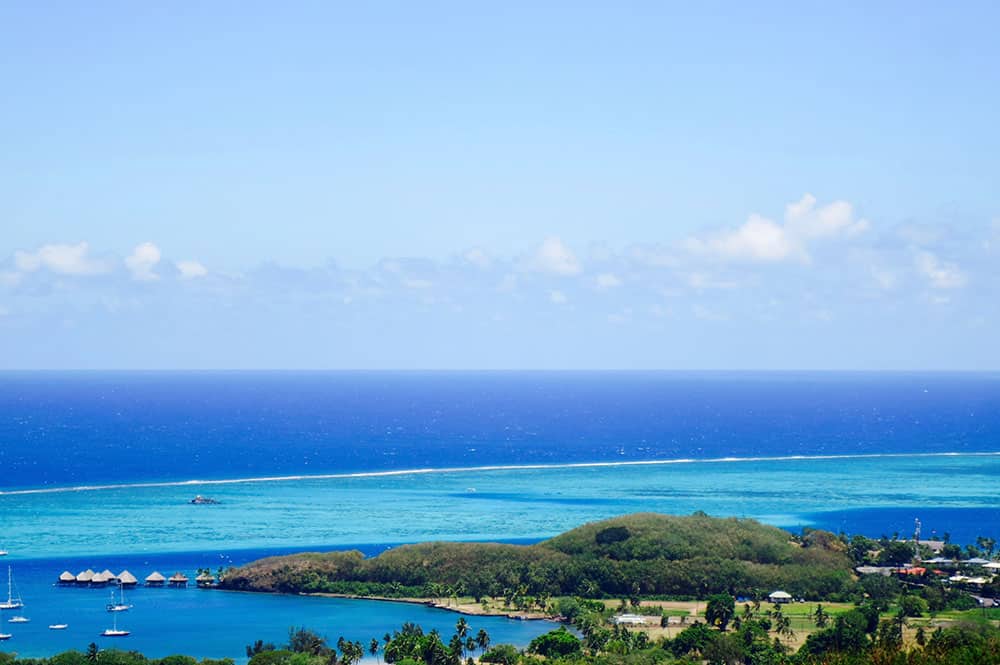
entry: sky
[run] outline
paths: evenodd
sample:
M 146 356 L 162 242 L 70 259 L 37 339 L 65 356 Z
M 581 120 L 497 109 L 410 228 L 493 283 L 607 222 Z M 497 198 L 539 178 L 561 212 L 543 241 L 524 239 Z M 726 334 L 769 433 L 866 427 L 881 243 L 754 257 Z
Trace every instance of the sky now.
M 993 3 L 817 3 L 503 2 L 254 3 L 0 3 L 0 369 L 64 368 L 519 369 L 1000 369 L 1000 129 L 999 8 Z

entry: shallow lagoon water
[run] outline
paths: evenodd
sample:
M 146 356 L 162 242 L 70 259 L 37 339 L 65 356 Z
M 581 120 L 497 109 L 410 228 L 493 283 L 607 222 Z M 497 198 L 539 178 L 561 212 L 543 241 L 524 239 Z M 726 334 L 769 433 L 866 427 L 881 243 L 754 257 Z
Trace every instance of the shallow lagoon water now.
M 4 542 L 22 558 L 45 558 L 91 554 L 229 551 L 242 548 L 341 547 L 359 543 L 393 543 L 432 540 L 500 540 L 548 537 L 586 522 L 626 513 L 647 511 L 686 514 L 699 510 L 718 516 L 750 517 L 793 530 L 808 526 L 880 535 L 910 529 L 916 517 L 924 522 L 924 534 L 949 532 L 956 541 L 968 542 L 1000 525 L 983 523 L 981 510 L 995 508 L 1000 454 L 939 455 L 935 454 L 798 459 L 781 459 L 503 469 L 247 482 L 210 485 L 174 484 L 151 487 L 121 487 L 98 490 L 0 494 Z M 868 518 L 852 524 L 849 515 L 859 509 L 895 511 L 883 525 Z M 220 504 L 199 506 L 187 503 L 196 492 L 212 496 Z

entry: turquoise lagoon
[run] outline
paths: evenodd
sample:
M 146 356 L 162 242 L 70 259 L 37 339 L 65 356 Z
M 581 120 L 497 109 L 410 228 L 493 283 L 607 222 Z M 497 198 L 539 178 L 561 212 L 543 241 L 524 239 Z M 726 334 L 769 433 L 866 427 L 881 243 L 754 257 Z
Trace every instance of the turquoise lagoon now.
M 209 552 L 246 549 L 325 548 L 432 540 L 498 540 L 544 538 L 589 521 L 639 511 L 685 514 L 698 510 L 721 516 L 749 517 L 794 530 L 811 526 L 877 535 L 910 529 L 914 518 L 922 518 L 925 534 L 950 532 L 954 540 L 967 541 L 1000 525 L 981 522 L 982 511 L 996 510 L 1000 472 L 1000 453 L 914 454 L 606 464 L 375 473 L 285 480 L 109 486 L 103 489 L 15 490 L 0 493 L 3 544 L 22 558 L 49 558 L 122 553 Z M 219 505 L 194 506 L 187 503 L 197 493 L 219 500 Z

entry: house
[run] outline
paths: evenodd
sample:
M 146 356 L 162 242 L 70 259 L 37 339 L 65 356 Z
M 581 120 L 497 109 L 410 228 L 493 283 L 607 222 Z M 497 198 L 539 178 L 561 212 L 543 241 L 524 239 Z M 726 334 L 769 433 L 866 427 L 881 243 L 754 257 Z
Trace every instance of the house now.
M 617 625 L 645 625 L 646 621 L 644 616 L 632 614 L 624 614 L 613 617 L 613 622 Z
M 768 595 L 768 597 L 771 602 L 777 604 L 782 604 L 791 602 L 792 596 L 786 592 L 782 590 L 777 590 Z

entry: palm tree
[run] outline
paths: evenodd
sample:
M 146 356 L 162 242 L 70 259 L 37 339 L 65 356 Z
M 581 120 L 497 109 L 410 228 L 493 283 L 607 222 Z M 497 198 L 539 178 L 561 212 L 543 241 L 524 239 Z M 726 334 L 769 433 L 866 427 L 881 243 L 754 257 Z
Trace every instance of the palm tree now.
M 488 634 L 484 629 L 480 629 L 476 635 L 475 638 L 476 643 L 483 654 L 487 650 L 490 644 L 490 638 Z
M 819 628 L 824 628 L 828 624 L 829 618 L 829 614 L 823 609 L 821 604 L 818 604 L 816 609 L 812 615 L 815 625 Z
M 457 635 L 464 640 L 468 633 L 469 628 L 468 623 L 464 617 L 461 617 L 457 622 L 455 627 Z
M 782 612 L 780 605 L 777 605 L 769 612 L 776 632 L 779 636 L 783 636 L 787 638 L 794 636 L 794 632 L 791 627 L 791 619 Z
M 94 663 L 98 662 L 99 658 L 99 649 L 95 642 L 91 642 L 87 648 L 86 654 L 86 658 L 90 663 Z
M 379 656 L 380 644 L 378 638 L 372 638 L 370 642 L 368 651 L 371 656 L 375 657 L 378 662 L 380 662 Z

